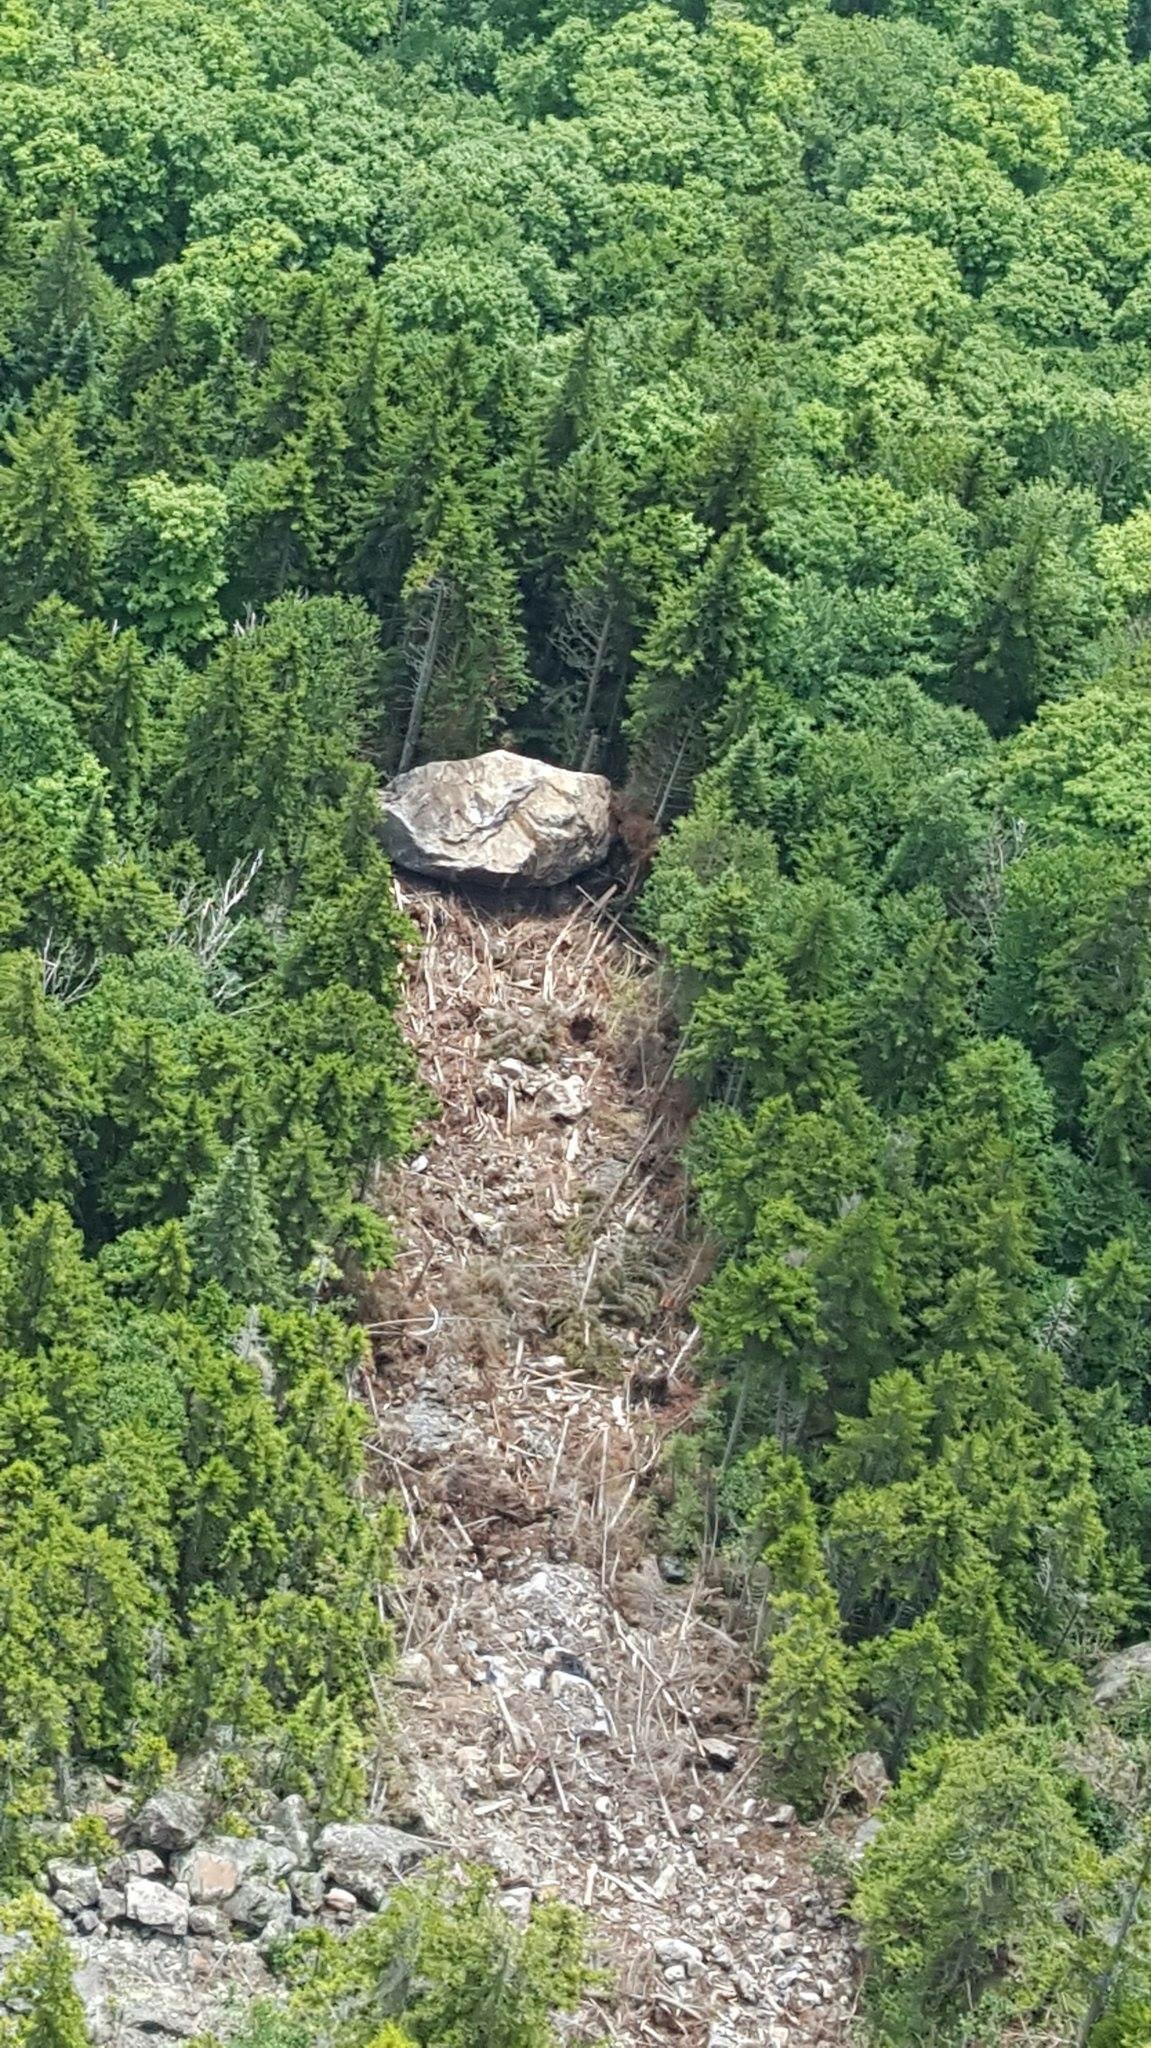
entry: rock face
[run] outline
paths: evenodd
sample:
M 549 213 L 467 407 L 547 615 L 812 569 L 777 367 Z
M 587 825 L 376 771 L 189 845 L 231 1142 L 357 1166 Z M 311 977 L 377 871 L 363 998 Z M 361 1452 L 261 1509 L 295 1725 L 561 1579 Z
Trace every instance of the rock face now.
M 396 864 L 426 875 L 493 883 L 560 884 L 604 859 L 611 843 L 610 786 L 605 777 L 564 770 L 525 756 L 498 750 L 471 759 L 429 763 L 398 777 L 380 792 L 383 845 Z

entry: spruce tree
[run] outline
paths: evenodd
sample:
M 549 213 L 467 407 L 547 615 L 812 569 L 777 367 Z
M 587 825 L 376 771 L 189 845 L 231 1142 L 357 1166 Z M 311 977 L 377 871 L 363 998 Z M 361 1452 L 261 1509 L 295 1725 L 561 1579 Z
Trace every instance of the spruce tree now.
M 199 1188 L 188 1210 L 187 1233 L 199 1278 L 216 1282 L 239 1301 L 273 1303 L 284 1298 L 285 1278 L 282 1249 L 260 1173 L 259 1162 L 250 1140 L 243 1136 L 227 1154 L 215 1179 Z

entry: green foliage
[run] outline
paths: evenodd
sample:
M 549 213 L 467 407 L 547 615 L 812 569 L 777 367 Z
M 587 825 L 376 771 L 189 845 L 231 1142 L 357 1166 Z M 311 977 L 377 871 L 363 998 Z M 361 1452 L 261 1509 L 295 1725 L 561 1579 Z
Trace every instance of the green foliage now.
M 969 2038 L 971 2022 L 994 2028 L 1043 2006 L 1065 1983 L 1074 1966 L 1074 1945 L 1066 1902 L 1084 1898 L 1099 1876 L 1098 1858 L 1071 1805 L 1069 1779 L 1058 1770 L 1049 1740 L 1019 1725 L 1009 1724 L 992 1736 L 933 1748 L 906 1775 L 884 1812 L 883 1827 L 865 1857 L 854 1904 L 871 1965 L 867 1997 L 881 2038 L 938 2043 Z
M 316 1929 L 292 1942 L 283 1963 L 290 1991 L 285 2010 L 257 2006 L 234 2038 L 238 2048 L 286 2048 L 302 2039 L 341 2048 L 491 2048 L 554 2048 L 559 2037 L 552 2016 L 572 2010 L 591 1978 L 578 1917 L 560 1902 L 537 1902 L 526 1929 L 519 1931 L 500 1907 L 491 1876 L 476 1872 L 457 1878 L 438 1876 L 397 1888 L 372 1922 L 340 1941 Z
M 214 1281 L 238 1301 L 272 1303 L 282 1294 L 284 1285 L 283 1256 L 267 1198 L 261 1182 L 258 1159 L 249 1138 L 241 1138 L 224 1159 L 215 1179 L 201 1185 L 188 1208 L 187 1233 L 194 1266 L 202 1282 Z
M 58 1920 L 42 1898 L 28 1891 L 0 1908 L 0 1931 L 21 1938 L 21 1947 L 0 1976 L 0 2003 L 17 2016 L 2 2020 L 3 2039 L 14 2048 L 88 2048 L 89 2038 L 82 2004 L 73 1986 L 70 1954 Z

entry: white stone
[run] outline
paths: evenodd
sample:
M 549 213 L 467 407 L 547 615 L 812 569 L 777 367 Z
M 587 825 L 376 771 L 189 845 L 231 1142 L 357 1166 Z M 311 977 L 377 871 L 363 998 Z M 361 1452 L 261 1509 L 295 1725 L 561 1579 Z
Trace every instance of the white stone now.
M 126 1892 L 126 1918 L 181 1939 L 188 1931 L 188 1905 L 167 1887 L 149 1879 L 129 1876 Z

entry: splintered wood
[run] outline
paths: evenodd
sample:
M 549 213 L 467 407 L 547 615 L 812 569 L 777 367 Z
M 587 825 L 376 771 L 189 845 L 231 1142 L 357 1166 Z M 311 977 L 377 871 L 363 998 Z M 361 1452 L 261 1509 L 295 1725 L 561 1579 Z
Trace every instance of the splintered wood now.
M 849 2000 L 849 1946 L 813 1882 L 800 1831 L 775 1824 L 757 1797 L 750 1661 L 717 1591 L 651 1554 L 659 1541 L 655 1502 L 668 1437 L 689 1423 L 696 1400 L 691 1296 L 706 1268 L 706 1249 L 693 1239 L 680 1159 L 687 1110 L 673 1077 L 674 1041 L 652 960 L 601 900 L 570 892 L 561 908 L 488 907 L 406 882 L 396 895 L 423 939 L 407 985 L 406 1028 L 440 1109 L 421 1150 L 383 1193 L 403 1248 L 373 1307 L 374 1373 L 367 1390 L 378 1476 L 404 1506 L 406 1569 L 389 1595 L 400 1649 L 400 1784 L 379 1785 L 380 1801 L 420 1822 L 457 1856 L 493 1865 L 513 1913 L 550 1891 L 586 1908 L 611 1984 L 581 2017 L 579 2037 L 628 2044 L 675 2039 L 710 2048 L 842 2041 Z

